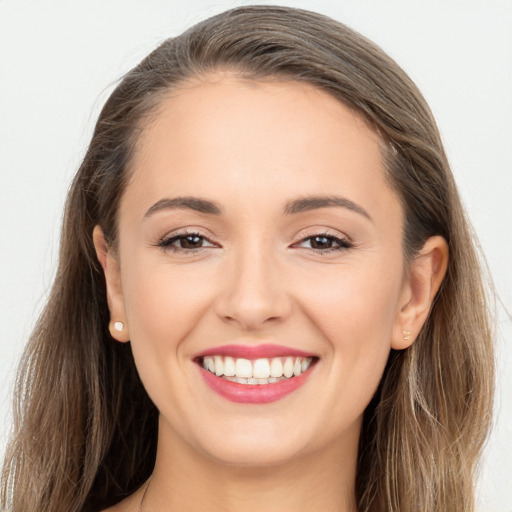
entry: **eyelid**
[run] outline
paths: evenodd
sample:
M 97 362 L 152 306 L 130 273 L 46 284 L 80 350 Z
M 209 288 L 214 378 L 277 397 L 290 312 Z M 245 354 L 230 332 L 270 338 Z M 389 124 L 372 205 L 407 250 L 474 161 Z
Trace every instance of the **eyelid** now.
M 296 237 L 297 241 L 293 242 L 291 245 L 292 248 L 300 249 L 304 249 L 317 254 L 325 254 L 335 252 L 342 252 L 351 249 L 355 246 L 354 242 L 346 235 L 336 230 L 334 233 L 329 229 L 323 228 L 324 229 L 316 228 L 310 228 L 306 231 L 304 229 L 300 235 Z M 300 247 L 300 244 L 317 237 L 324 237 L 333 240 L 336 244 L 336 246 L 323 249 L 311 247 Z
M 154 246 L 159 248 L 163 251 L 171 251 L 177 253 L 197 253 L 206 249 L 213 248 L 221 248 L 220 244 L 214 241 L 212 236 L 205 234 L 202 229 L 200 229 L 193 227 L 188 227 L 174 230 L 159 238 L 156 243 L 152 244 Z M 185 238 L 188 236 L 196 236 L 206 241 L 209 245 L 205 247 L 192 248 L 190 249 L 175 247 L 172 244 L 181 238 Z
M 158 241 L 173 238 L 173 237 L 186 236 L 194 235 L 202 237 L 206 239 L 212 243 L 217 243 L 213 241 L 217 238 L 211 231 L 203 227 L 195 225 L 191 225 L 184 227 L 179 227 L 168 231 L 163 235 L 158 238 Z
M 336 238 L 341 240 L 345 240 L 350 243 L 354 243 L 350 236 L 343 232 L 336 229 L 323 226 L 313 226 L 300 230 L 294 238 L 297 241 L 293 243 L 295 243 L 311 237 L 319 236 L 323 236 Z

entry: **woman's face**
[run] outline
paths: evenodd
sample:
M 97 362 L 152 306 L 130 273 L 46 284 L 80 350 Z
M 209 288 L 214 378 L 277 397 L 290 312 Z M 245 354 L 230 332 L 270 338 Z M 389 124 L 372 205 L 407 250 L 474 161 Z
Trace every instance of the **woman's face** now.
M 160 438 L 183 444 L 214 459 L 232 464 L 261 465 L 281 463 L 301 454 L 314 454 L 340 446 L 356 446 L 363 412 L 377 388 L 391 348 L 401 340 L 402 311 L 411 294 L 402 251 L 402 211 L 396 194 L 386 182 L 379 138 L 358 115 L 327 94 L 307 84 L 245 81 L 232 76 L 218 76 L 181 87 L 165 100 L 142 134 L 133 163 L 133 175 L 120 204 L 118 267 L 108 262 L 107 275 L 112 321 L 121 320 L 126 326 L 119 340 L 131 339 L 136 364 L 146 389 L 161 413 Z

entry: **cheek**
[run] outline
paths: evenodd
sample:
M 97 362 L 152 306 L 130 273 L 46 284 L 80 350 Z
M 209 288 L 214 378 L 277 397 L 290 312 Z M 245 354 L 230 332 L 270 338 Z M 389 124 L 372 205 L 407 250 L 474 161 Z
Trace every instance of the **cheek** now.
M 311 320 L 320 328 L 326 339 L 331 341 L 333 345 L 341 344 L 347 349 L 357 350 L 361 343 L 384 340 L 389 344 L 391 331 L 397 313 L 401 279 L 400 273 L 391 267 L 382 264 L 370 266 L 340 266 L 315 277 L 314 286 L 310 286 L 312 281 L 299 283 L 300 293 L 297 287 L 297 294 L 301 294 L 304 308 Z
M 147 258 L 139 257 L 134 265 L 125 265 L 126 273 L 123 282 L 123 292 L 134 360 L 145 389 L 158 408 L 179 423 L 187 416 L 180 397 L 191 396 L 190 381 L 195 368 L 190 363 L 190 347 L 184 342 L 199 323 L 211 304 L 211 289 L 203 273 L 197 271 L 193 273 L 182 266 L 173 267 L 165 263 L 155 263 L 154 258 Z
M 165 354 L 175 354 L 181 342 L 200 320 L 211 303 L 211 288 L 203 273 L 196 271 L 192 272 L 181 266 L 173 266 L 166 264 L 155 264 L 153 260 L 146 263 L 140 257 L 136 265 L 127 266 L 126 277 L 123 281 L 123 291 L 130 334 L 135 351 L 137 346 L 151 347 L 155 348 L 155 357 L 166 357 Z
M 400 292 L 401 272 L 385 265 L 362 268 L 349 267 L 336 269 L 331 275 L 316 281 L 316 287 L 310 287 L 307 300 L 303 299 L 304 309 L 310 321 L 320 332 L 326 343 L 326 361 L 331 360 L 329 381 L 331 386 L 339 391 L 332 404 L 333 411 L 342 407 L 342 402 L 352 404 L 351 410 L 361 413 L 369 402 L 379 383 L 389 355 L 393 327 L 399 307 L 398 302 Z

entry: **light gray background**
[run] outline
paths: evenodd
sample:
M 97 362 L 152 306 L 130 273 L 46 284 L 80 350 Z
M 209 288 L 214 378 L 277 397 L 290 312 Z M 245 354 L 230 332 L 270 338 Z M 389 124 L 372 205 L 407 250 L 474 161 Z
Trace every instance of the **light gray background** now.
M 61 211 L 68 185 L 84 153 L 94 121 L 115 80 L 134 65 L 161 40 L 216 12 L 242 4 L 234 1 L 178 0 L 0 0 L 0 455 L 4 450 L 10 419 L 10 404 L 15 366 L 26 339 L 44 303 L 56 267 Z M 512 0 L 379 0 L 283 1 L 277 3 L 318 10 L 348 24 L 382 46 L 413 77 L 428 100 L 437 119 L 464 200 L 486 256 L 498 293 L 498 388 L 494 428 L 486 452 L 479 484 L 479 508 L 484 512 L 512 512 L 512 320 L 512 45 Z

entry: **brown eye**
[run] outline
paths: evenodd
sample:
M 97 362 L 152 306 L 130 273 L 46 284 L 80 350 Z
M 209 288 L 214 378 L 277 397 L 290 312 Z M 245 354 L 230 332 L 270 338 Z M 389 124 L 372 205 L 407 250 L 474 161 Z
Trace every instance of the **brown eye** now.
M 294 246 L 298 247 L 310 249 L 320 253 L 345 250 L 354 246 L 349 240 L 326 234 L 320 234 L 312 236 L 303 239 Z
M 332 238 L 325 236 L 314 236 L 316 237 L 311 237 L 310 242 L 310 246 L 314 249 L 318 249 L 322 250 L 329 249 L 333 247 L 334 241 Z
M 162 239 L 158 244 L 161 249 L 176 252 L 182 252 L 193 251 L 205 248 L 218 246 L 207 239 L 207 238 L 197 233 L 184 233 Z
M 202 247 L 203 241 L 204 243 L 204 238 L 198 235 L 189 235 L 181 237 L 176 241 L 179 243 L 179 247 L 185 249 L 196 249 Z

